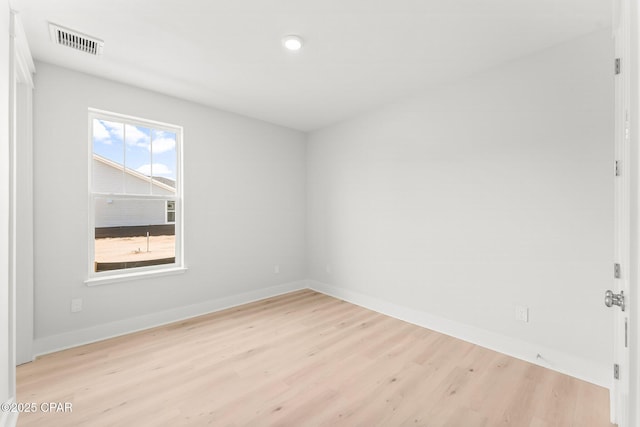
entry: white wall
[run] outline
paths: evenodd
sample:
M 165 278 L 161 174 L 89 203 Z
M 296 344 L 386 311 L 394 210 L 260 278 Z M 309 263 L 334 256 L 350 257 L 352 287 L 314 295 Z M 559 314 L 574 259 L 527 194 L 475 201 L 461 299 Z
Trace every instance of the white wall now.
M 35 299 L 35 349 L 37 353 L 123 331 L 128 328 L 144 327 L 155 321 L 193 312 L 182 308 L 245 293 L 250 295 L 269 287 L 297 281 L 306 278 L 305 241 L 305 137 L 302 133 L 121 84 L 93 77 L 39 62 L 35 82 L 34 107 Z M 88 287 L 82 282 L 87 278 L 88 224 L 87 178 L 88 168 L 87 111 L 90 107 L 184 126 L 184 158 L 185 252 L 188 271 L 183 275 Z M 69 307 L 71 298 L 83 298 L 83 312 L 71 314 Z M 280 265 L 280 274 L 274 274 L 274 264 Z
M 612 282 L 613 218 L 613 124 L 612 43 L 609 31 L 602 31 L 502 66 L 311 134 L 308 145 L 308 250 L 310 278 L 341 294 L 356 295 L 363 300 L 370 297 L 462 325 L 470 325 L 503 339 L 505 349 L 516 340 L 528 353 L 518 355 L 534 360 L 537 351 L 545 358 L 540 362 L 605 385 L 609 382 L 612 356 L 612 317 L 602 303 L 604 291 Z M 530 323 L 515 321 L 515 305 L 529 306 Z
M 0 403 L 5 401 L 12 397 L 13 387 L 10 383 L 14 367 L 10 365 L 9 351 L 14 347 L 9 341 L 10 337 L 9 330 L 9 242 L 8 238 L 9 222 L 9 110 L 9 21 L 10 17 L 8 3 L 4 1 L 0 7 L 0 231 L 0 282 Z M 0 421 L 3 418 L 0 412 Z

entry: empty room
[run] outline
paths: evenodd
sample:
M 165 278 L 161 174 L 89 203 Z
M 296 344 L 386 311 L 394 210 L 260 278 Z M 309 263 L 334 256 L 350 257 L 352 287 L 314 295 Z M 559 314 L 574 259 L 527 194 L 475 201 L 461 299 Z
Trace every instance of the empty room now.
M 0 366 L 0 427 L 151 426 L 261 426 L 640 427 L 640 333 L 638 285 L 640 274 L 640 42 L 640 8 L 635 0 L 159 0 L 9 0 L 0 7 L 0 105 Z

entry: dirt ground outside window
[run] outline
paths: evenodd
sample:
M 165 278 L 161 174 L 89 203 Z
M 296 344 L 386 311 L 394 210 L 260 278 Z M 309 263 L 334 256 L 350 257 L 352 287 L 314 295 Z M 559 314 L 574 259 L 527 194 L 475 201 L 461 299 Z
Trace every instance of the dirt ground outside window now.
M 147 251 L 147 236 L 131 237 L 103 238 L 95 239 L 95 261 L 99 263 L 124 262 L 130 262 L 143 261 L 175 257 L 175 236 L 149 236 L 149 246 Z

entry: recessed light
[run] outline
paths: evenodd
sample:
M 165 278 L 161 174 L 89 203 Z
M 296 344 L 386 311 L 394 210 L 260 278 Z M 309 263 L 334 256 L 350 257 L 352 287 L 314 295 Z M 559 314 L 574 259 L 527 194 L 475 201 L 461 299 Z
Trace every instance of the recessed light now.
M 283 36 L 282 42 L 284 47 L 289 50 L 293 51 L 297 51 L 300 50 L 303 44 L 303 41 L 301 37 L 296 35 L 288 35 L 284 37 Z

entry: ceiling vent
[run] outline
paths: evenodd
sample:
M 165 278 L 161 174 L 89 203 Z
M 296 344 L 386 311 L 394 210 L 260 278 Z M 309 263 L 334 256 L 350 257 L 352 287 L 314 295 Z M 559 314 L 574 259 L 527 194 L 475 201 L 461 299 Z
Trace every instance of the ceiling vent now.
M 104 42 L 101 40 L 61 26 L 49 22 L 50 33 L 52 41 L 56 44 L 69 47 L 92 55 L 101 55 L 103 52 Z

